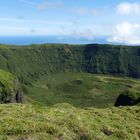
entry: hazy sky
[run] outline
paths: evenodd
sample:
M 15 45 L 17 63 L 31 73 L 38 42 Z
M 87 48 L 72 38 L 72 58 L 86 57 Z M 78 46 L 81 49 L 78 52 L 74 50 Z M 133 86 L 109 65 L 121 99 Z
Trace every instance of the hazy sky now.
M 57 35 L 61 37 L 64 36 L 72 36 L 76 38 L 83 37 L 93 41 L 95 37 L 106 37 L 106 40 L 111 43 L 139 44 L 140 44 L 140 0 L 134 1 L 136 0 L 0 0 L 0 35 Z

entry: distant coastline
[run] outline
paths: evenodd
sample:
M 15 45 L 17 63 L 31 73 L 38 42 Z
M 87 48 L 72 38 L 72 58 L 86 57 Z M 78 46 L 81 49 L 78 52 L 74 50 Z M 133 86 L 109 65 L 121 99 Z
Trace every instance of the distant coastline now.
M 70 36 L 61 36 L 63 37 L 57 36 L 37 36 L 29 35 L 23 36 L 19 35 L 21 36 L 0 36 L 0 44 L 18 45 L 25 45 L 36 44 L 51 43 L 60 43 L 75 44 L 85 44 L 98 43 L 102 44 L 107 43 L 105 40 L 105 38 L 95 38 L 94 40 L 90 40 L 83 38 L 77 38 Z

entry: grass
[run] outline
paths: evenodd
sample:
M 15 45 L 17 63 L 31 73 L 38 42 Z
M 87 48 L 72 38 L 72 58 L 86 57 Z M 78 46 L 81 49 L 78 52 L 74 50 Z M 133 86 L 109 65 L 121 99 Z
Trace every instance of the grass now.
M 136 91 L 139 96 L 140 96 L 140 91 L 139 93 L 140 85 L 140 80 L 138 79 L 131 78 L 125 77 L 121 77 L 106 75 L 91 74 L 85 73 L 61 73 L 52 75 L 49 76 L 45 76 L 32 84 L 32 86 L 23 86 L 23 87 L 27 97 L 31 99 L 46 105 L 53 105 L 57 103 L 66 102 L 71 104 L 77 107 L 99 107 L 97 108 L 109 107 L 113 106 L 119 94 L 126 90 L 131 90 L 134 95 Z
M 30 140 L 73 140 L 94 140 L 92 139 L 99 140 L 138 140 L 140 137 L 140 120 L 139 116 L 140 110 L 139 106 L 127 107 L 113 108 L 115 107 L 103 109 L 89 108 L 82 109 L 74 107 L 66 103 L 58 104 L 52 107 L 39 106 L 35 105 L 23 104 L 18 104 L 0 105 L 0 117 L 1 115 L 0 122 L 0 140 L 21 140 L 25 139 Z
M 16 100 L 16 91 L 19 91 L 19 84 L 17 78 L 12 74 L 8 72 L 1 70 L 0 71 L 0 103 L 4 103 L 15 102 Z
M 140 80 L 126 77 L 120 77 L 100 74 L 100 73 L 111 74 L 115 74 L 140 78 L 140 67 L 139 62 L 140 58 L 138 54 L 140 47 L 101 45 L 96 44 L 90 45 L 77 45 L 55 44 L 32 45 L 24 47 L 15 46 L 0 45 L 0 68 L 13 73 L 20 81 L 24 90 L 26 104 L 14 104 L 0 105 L 0 140 L 78 140 L 140 140 L 140 106 L 122 107 L 117 108 L 113 107 L 115 101 L 119 94 L 127 90 L 131 91 L 129 96 L 134 96 L 134 98 L 140 97 Z M 5 93 L 13 93 L 15 84 L 15 77 L 11 74 L 0 69 L 0 89 L 7 101 L 7 96 Z M 89 74 L 91 73 L 99 73 L 97 74 Z M 34 105 L 28 104 L 28 102 L 33 104 Z M 16 97 L 13 95 L 9 95 L 11 96 Z
M 12 90 L 14 86 L 14 82 L 12 82 L 16 79 L 15 76 L 8 72 L 1 70 L 0 71 L 0 79 L 1 87 L 3 85 L 9 89 L 10 90 Z
M 140 62 L 139 51 L 140 46 L 132 46 L 134 47 L 126 46 L 104 45 L 99 44 L 81 45 L 56 44 L 40 44 L 25 46 L 18 46 L 6 45 L 0 44 L 0 69 L 2 69 L 10 72 L 17 76 L 20 81 L 21 82 L 27 85 L 32 84 L 36 80 L 37 80 L 43 76 L 50 75 L 62 72 L 76 72 L 95 73 L 102 74 L 100 73 L 109 74 L 115 74 L 134 77 L 136 78 L 140 78 L 140 67 L 139 60 Z

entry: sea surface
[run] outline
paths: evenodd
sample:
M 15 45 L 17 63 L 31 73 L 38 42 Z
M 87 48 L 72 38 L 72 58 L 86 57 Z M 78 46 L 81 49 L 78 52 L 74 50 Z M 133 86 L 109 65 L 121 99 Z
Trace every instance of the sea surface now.
M 4 44 L 17 45 L 22 45 L 37 44 L 52 43 L 59 43 L 74 44 L 84 44 L 99 43 L 108 43 L 105 40 L 105 38 L 96 38 L 92 40 L 90 40 L 83 38 L 77 38 L 69 36 L 60 36 L 62 37 L 58 36 L 0 36 L 0 44 Z

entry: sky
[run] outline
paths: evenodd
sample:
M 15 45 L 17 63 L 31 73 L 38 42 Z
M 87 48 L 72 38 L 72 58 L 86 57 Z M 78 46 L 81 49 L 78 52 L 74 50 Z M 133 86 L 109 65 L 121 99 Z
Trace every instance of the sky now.
M 91 41 L 99 37 L 103 37 L 109 43 L 121 43 L 125 44 L 136 45 L 140 44 L 140 0 L 0 0 L 0 36 L 4 36 L 27 35 L 37 35 L 58 36 L 62 41 L 64 36 L 71 36 L 75 38 L 83 38 L 87 39 Z

